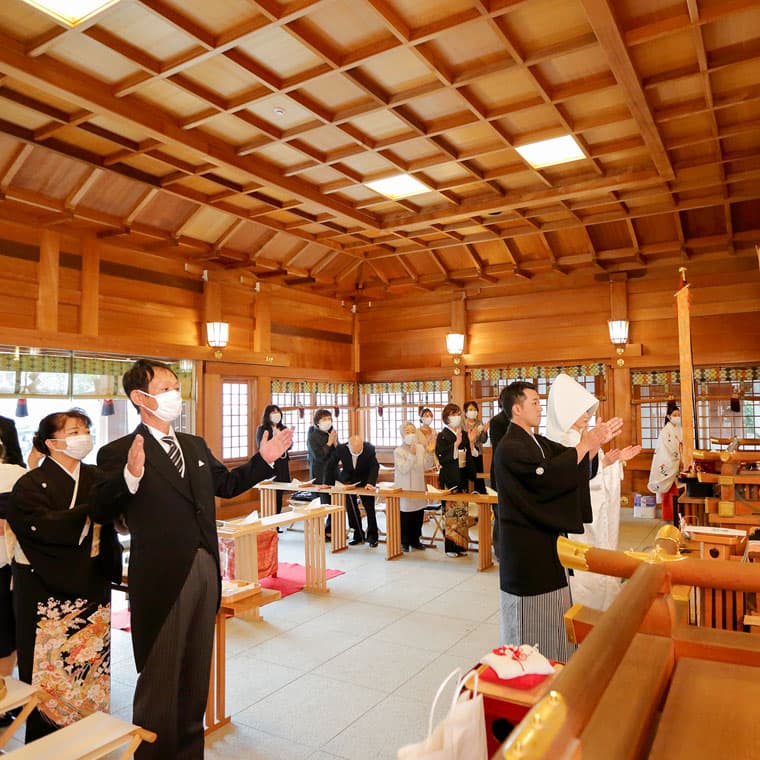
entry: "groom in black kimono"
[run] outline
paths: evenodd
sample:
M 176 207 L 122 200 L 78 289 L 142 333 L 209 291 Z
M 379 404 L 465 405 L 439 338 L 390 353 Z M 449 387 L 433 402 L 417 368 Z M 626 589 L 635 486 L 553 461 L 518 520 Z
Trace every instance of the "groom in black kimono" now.
M 270 440 L 265 432 L 257 455 L 231 471 L 215 458 L 202 438 L 174 431 L 171 424 L 181 413 L 182 403 L 177 377 L 166 364 L 140 359 L 123 377 L 124 390 L 143 420 L 134 432 L 101 448 L 97 460 L 106 477 L 93 489 L 91 515 L 97 522 L 109 522 L 123 515 L 131 535 L 129 574 L 132 638 L 138 678 L 133 703 L 133 722 L 158 733 L 155 744 L 143 743 L 135 756 L 141 760 L 200 760 L 204 751 L 203 719 L 208 691 L 215 617 L 220 601 L 221 587 L 215 516 L 215 497 L 229 498 L 241 493 L 273 474 L 272 463 L 291 446 L 292 429 L 279 430 Z
M 540 652 L 549 659 L 566 661 L 572 652 L 564 634 L 563 614 L 571 605 L 567 576 L 557 554 L 556 541 L 560 534 L 583 532 L 583 524 L 592 521 L 589 480 L 595 474 L 598 463 L 596 457 L 589 462 L 589 451 L 595 452 L 622 429 L 622 420 L 614 418 L 584 432 L 577 447 L 566 447 L 537 434 L 542 412 L 539 395 L 534 384 L 519 381 L 510 384 L 502 393 L 500 400 L 504 411 L 509 413 L 511 421 L 494 454 L 494 468 L 499 499 L 498 506 L 502 644 L 538 644 Z

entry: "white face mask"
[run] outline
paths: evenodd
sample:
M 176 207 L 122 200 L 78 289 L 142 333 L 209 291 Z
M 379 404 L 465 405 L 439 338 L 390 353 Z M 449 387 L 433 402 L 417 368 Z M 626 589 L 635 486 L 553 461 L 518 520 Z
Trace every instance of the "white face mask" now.
M 676 426 L 681 426 L 682 422 L 680 417 L 676 417 L 674 416 L 670 418 L 671 423 Z
M 448 427 L 452 428 L 456 428 L 460 426 L 461 422 L 461 415 L 454 415 L 449 417 Z
M 422 424 L 426 426 L 430 426 L 432 423 L 432 417 L 423 417 L 422 420 Z
M 319 430 L 323 432 L 329 432 L 332 426 L 331 420 L 321 420 L 318 424 Z
M 66 447 L 63 449 L 56 449 L 61 453 L 65 454 L 74 459 L 78 460 L 82 460 L 92 451 L 94 446 L 91 435 L 89 433 L 73 436 L 69 436 L 65 438 Z
M 182 410 L 182 399 L 179 390 L 170 390 L 154 395 L 142 391 L 139 392 L 154 399 L 158 404 L 157 409 L 151 410 L 146 407 L 154 416 L 163 421 L 171 423 L 178 418 Z
M 281 413 L 277 412 L 273 412 L 269 414 L 269 419 L 272 424 L 276 425 L 280 423 L 282 417 Z
M 477 410 L 467 410 L 466 415 L 467 419 L 472 420 L 473 420 L 477 419 L 478 414 Z
M 413 445 L 415 443 L 416 439 L 416 434 L 412 433 L 408 433 L 410 434 L 405 434 L 403 438 L 405 444 L 409 446 Z

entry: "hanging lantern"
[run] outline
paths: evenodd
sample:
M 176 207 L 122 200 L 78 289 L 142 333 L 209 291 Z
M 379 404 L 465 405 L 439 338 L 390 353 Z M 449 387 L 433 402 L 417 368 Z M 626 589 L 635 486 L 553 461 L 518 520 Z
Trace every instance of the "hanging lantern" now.
M 334 409 L 334 417 L 337 418 L 339 417 L 340 411 L 339 407 L 336 406 Z
M 16 417 L 25 417 L 29 416 L 27 401 L 25 398 L 18 398 L 17 403 L 15 414 Z
M 298 408 L 298 411 L 299 419 L 303 419 L 305 414 L 305 410 L 303 406 L 302 406 Z
M 378 416 L 381 417 L 383 416 L 383 408 L 382 406 L 378 406 Z
M 112 399 L 104 399 L 102 404 L 101 411 L 101 416 L 112 416 L 115 414 L 115 410 L 114 403 Z

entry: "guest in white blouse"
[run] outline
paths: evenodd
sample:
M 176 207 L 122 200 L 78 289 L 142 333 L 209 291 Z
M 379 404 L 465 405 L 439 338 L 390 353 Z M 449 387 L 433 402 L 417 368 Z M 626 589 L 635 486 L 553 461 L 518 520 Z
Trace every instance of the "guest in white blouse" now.
M 432 465 L 432 455 L 417 440 L 417 432 L 413 423 L 407 421 L 401 427 L 402 444 L 394 450 L 394 482 L 404 490 L 417 491 L 425 491 L 425 470 Z M 409 552 L 411 548 L 422 550 L 427 549 L 420 541 L 426 498 L 419 499 L 403 497 L 400 499 L 401 521 L 401 535 L 402 551 Z

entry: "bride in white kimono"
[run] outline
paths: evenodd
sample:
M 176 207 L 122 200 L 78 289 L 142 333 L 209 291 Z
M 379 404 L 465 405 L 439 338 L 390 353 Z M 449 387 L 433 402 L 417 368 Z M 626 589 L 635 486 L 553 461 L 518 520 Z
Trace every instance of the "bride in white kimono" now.
M 640 452 L 641 446 L 630 446 L 623 449 L 615 449 L 605 453 L 599 449 L 599 466 L 596 476 L 589 481 L 593 518 L 592 522 L 585 525 L 584 531 L 579 540 L 595 547 L 613 550 L 617 549 L 620 519 L 620 498 L 623 463 Z M 599 401 L 579 383 L 566 374 L 559 374 L 552 384 L 548 395 L 547 438 L 567 446 L 575 446 L 579 442 L 582 430 L 588 426 L 589 421 L 596 413 Z M 569 579 L 573 602 L 582 604 L 598 610 L 607 610 L 620 588 L 620 579 L 588 572 L 576 571 Z

